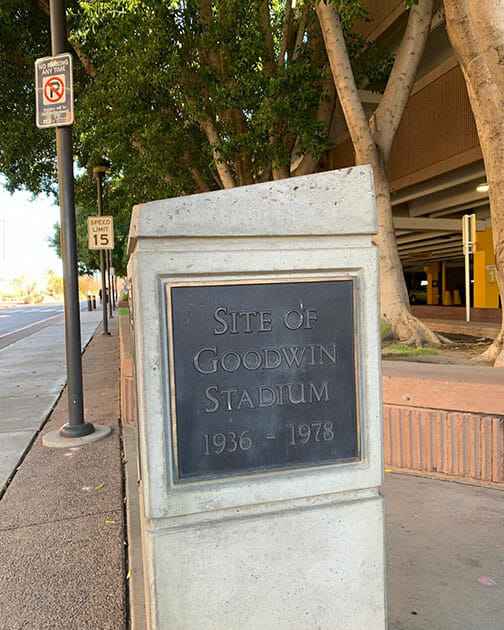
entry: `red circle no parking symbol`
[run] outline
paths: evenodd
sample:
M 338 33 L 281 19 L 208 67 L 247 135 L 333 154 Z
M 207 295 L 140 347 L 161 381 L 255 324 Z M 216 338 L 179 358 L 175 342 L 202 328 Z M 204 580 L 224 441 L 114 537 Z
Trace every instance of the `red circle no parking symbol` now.
M 50 103 L 56 103 L 62 100 L 65 94 L 65 88 L 64 83 L 62 79 L 58 77 L 53 77 L 46 80 L 44 84 L 44 96 L 46 100 Z

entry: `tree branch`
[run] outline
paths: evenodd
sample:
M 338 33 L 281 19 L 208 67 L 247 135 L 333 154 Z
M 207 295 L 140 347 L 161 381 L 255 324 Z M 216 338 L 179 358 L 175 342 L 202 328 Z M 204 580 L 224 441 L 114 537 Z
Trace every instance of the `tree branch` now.
M 376 144 L 380 147 L 386 164 L 390 153 L 390 150 L 413 86 L 418 68 L 430 30 L 433 11 L 434 0 L 419 0 L 419 2 L 411 8 L 406 29 L 401 42 L 383 97 L 370 122 Z
M 322 92 L 317 113 L 317 120 L 326 124 L 329 132 L 329 127 L 335 103 L 335 92 L 334 83 L 331 76 L 327 75 L 322 82 Z M 309 154 L 301 156 L 296 154 L 296 146 L 293 152 L 293 156 L 297 163 L 291 163 L 291 176 L 299 176 L 313 173 L 319 164 L 320 159 Z
M 213 18 L 212 15 L 212 4 L 211 0 L 198 0 L 198 6 L 201 24 L 207 29 L 211 23 Z M 204 51 L 206 53 L 208 60 L 212 66 L 218 70 L 220 70 L 221 63 L 220 56 L 217 50 L 213 46 L 205 51 L 200 50 L 200 55 L 202 64 L 205 57 Z
M 77 40 L 73 39 L 69 29 L 67 29 L 67 34 L 68 40 L 70 44 L 74 50 L 82 65 L 87 75 L 94 79 L 97 75 L 97 71 L 89 56 L 83 51 L 80 44 Z
M 212 153 L 214 158 L 214 162 L 223 187 L 224 189 L 234 188 L 235 186 L 233 175 L 229 166 L 225 161 L 223 161 L 221 152 L 216 148 L 219 141 L 217 129 L 214 123 L 208 119 L 198 121 L 201 127 L 205 133 L 212 148 Z
M 292 0 L 287 0 L 286 5 L 282 33 L 282 37 L 279 56 L 278 59 L 278 65 L 283 67 L 285 60 L 285 55 L 287 50 L 290 27 L 291 27 L 292 13 Z
M 447 30 L 450 42 L 461 65 L 462 69 L 469 66 L 474 59 L 482 57 L 482 52 L 476 39 L 474 31 L 468 28 L 470 22 L 469 9 L 467 0 L 444 0 Z
M 292 57 L 292 60 L 295 60 L 299 56 L 303 41 L 307 21 L 308 13 L 310 6 L 308 2 L 304 6 L 297 30 Z
M 264 62 L 264 69 L 267 76 L 271 75 L 275 66 L 274 59 L 274 47 L 273 36 L 271 26 L 269 6 L 269 0 L 262 0 L 259 7 L 261 23 L 262 28 L 264 32 L 264 42 L 267 55 Z
M 323 0 L 319 0 L 316 5 L 316 9 L 322 32 L 335 86 L 347 123 L 348 128 L 356 153 L 357 164 L 361 164 L 372 161 L 370 156 L 376 153 L 376 147 L 356 86 L 336 8 L 331 4 L 325 4 Z
M 210 188 L 204 180 L 201 175 L 201 174 L 197 168 L 193 166 L 187 165 L 188 169 L 196 184 L 197 190 L 198 193 L 205 192 L 209 192 Z
M 481 51 L 484 57 L 492 76 L 502 95 L 504 98 L 504 8 L 502 0 L 486 0 L 483 2 L 468 2 L 468 11 L 471 18 L 475 36 L 480 44 Z
M 80 61 L 87 75 L 94 79 L 97 75 L 97 71 L 92 62 L 90 57 L 83 51 L 79 42 L 72 37 L 70 28 L 67 23 L 67 39 Z M 46 15 L 50 17 L 50 8 L 48 0 L 36 0 L 37 5 Z

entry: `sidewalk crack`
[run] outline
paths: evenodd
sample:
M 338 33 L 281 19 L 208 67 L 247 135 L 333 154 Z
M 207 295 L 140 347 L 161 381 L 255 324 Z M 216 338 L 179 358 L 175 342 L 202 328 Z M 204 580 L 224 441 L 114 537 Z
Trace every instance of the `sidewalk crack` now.
M 60 523 L 68 521 L 74 521 L 79 519 L 103 515 L 118 514 L 122 517 L 122 506 L 118 506 L 113 509 L 87 513 L 63 518 L 42 521 L 26 524 L 21 524 L 16 526 L 4 527 L 0 527 L 0 533 L 4 532 L 8 532 L 20 529 L 24 529 L 46 525 L 54 523 Z

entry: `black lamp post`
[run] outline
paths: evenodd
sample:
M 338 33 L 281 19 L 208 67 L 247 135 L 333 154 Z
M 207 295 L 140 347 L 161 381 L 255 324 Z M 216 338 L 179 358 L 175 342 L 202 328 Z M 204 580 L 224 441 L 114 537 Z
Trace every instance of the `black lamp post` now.
M 83 389 L 81 351 L 80 312 L 77 261 L 76 230 L 73 163 L 72 126 L 61 126 L 56 128 L 56 135 L 61 225 L 61 240 L 64 286 L 64 305 L 67 378 L 69 422 L 63 425 L 59 432 L 62 437 L 72 438 L 85 436 L 94 432 L 94 424 L 84 421 Z M 56 55 L 68 51 L 65 0 L 50 0 L 50 15 L 52 54 Z

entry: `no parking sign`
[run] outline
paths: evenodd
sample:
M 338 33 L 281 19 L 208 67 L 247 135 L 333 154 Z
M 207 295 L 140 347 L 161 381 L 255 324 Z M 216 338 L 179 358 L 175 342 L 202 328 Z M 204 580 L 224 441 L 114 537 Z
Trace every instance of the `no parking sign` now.
M 35 61 L 36 95 L 36 121 L 37 127 L 42 128 L 71 125 L 74 119 L 73 110 L 72 58 L 68 52 L 56 56 L 41 58 Z

